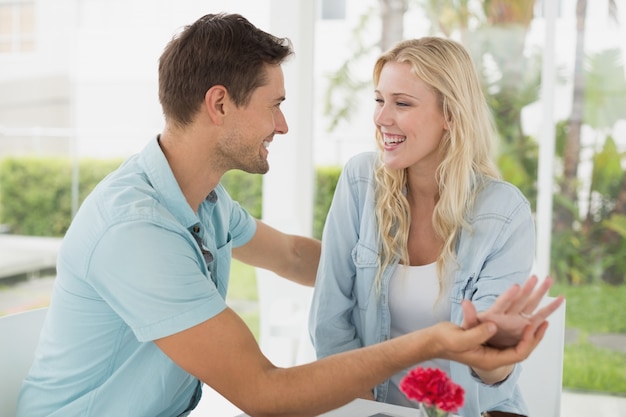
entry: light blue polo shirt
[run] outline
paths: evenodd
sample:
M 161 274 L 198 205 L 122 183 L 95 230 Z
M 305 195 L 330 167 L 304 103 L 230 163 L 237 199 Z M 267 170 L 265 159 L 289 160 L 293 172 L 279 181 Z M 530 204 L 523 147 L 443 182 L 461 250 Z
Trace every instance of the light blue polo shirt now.
M 199 399 L 201 388 L 199 381 L 172 362 L 152 341 L 182 331 L 209 319 L 226 309 L 225 298 L 229 276 L 232 249 L 249 241 L 256 231 L 255 220 L 219 186 L 203 201 L 196 215 L 187 203 L 155 138 L 138 154 L 129 159 L 100 183 L 82 205 L 65 237 L 58 257 L 57 276 L 49 310 L 34 363 L 21 391 L 18 406 L 18 417 L 55 416 L 71 417 L 140 416 L 153 417 L 186 415 Z M 194 233 L 202 240 L 203 252 L 194 237 Z

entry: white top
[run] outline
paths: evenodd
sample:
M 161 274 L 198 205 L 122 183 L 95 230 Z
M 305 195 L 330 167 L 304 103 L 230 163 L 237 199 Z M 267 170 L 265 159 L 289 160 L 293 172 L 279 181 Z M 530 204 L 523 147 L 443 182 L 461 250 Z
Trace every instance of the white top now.
M 390 279 L 389 288 L 389 305 L 391 321 L 391 338 L 397 337 L 410 332 L 431 326 L 442 321 L 449 321 L 450 313 L 450 304 L 449 297 L 445 296 L 439 297 L 439 285 L 436 262 L 422 266 L 412 266 L 398 265 Z M 417 403 L 408 400 L 399 389 L 400 381 L 412 367 L 392 376 L 386 402 L 399 405 L 416 407 Z M 438 368 L 449 374 L 450 365 L 448 360 L 436 359 L 420 363 L 414 366 Z

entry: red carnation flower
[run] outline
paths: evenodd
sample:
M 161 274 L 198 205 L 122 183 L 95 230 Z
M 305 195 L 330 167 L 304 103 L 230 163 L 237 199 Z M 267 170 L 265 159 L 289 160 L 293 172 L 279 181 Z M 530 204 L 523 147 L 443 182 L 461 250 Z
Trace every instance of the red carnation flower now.
M 464 404 L 464 389 L 459 385 L 454 383 L 447 375 L 447 374 L 439 369 L 418 367 L 411 370 L 402 380 L 400 384 L 400 388 L 407 398 L 420 402 L 426 409 L 428 415 L 441 415 L 436 409 L 448 413 L 456 412 Z M 429 413 L 429 409 L 435 413 Z

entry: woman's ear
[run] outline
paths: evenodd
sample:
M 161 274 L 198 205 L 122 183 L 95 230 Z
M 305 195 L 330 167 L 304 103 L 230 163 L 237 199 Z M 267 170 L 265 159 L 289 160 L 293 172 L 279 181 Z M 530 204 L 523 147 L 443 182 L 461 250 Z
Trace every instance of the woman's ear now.
M 205 95 L 204 102 L 207 114 L 214 124 L 221 124 L 223 119 L 226 114 L 226 106 L 228 99 L 228 93 L 226 88 L 220 85 L 216 85 L 207 90 Z

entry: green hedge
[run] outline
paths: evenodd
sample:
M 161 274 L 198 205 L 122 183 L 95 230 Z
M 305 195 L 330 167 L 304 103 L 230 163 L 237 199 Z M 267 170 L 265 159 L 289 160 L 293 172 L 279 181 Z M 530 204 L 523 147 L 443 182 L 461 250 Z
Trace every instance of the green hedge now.
M 341 168 L 335 167 L 321 167 L 316 170 L 314 201 L 313 236 L 319 239 L 321 239 L 323 229 L 328 211 L 330 207 L 337 183 L 341 172 Z
M 8 157 L 0 160 L 0 225 L 6 226 L 10 233 L 37 236 L 63 236 L 70 224 L 72 215 L 72 160 L 68 158 L 30 157 Z M 239 202 L 255 217 L 262 218 L 262 176 L 245 173 L 241 171 L 230 171 L 222 178 L 222 183 L 232 197 Z M 326 216 L 340 171 L 340 167 L 326 167 L 317 169 L 314 202 L 313 236 L 320 238 Z M 79 204 L 89 194 L 101 179 L 119 166 L 122 160 L 80 159 L 79 164 Z
M 262 183 L 263 176 L 259 174 L 251 174 L 237 170 L 233 170 L 226 173 L 223 177 L 221 182 L 232 198 L 238 202 L 249 211 L 251 215 L 257 218 L 262 218 Z
M 11 233 L 38 236 L 63 236 L 69 226 L 72 215 L 72 183 L 73 161 L 68 158 L 12 157 L 0 160 L 0 224 L 6 225 Z M 82 201 L 101 179 L 120 164 L 122 160 L 81 159 L 78 163 L 79 174 L 78 193 L 78 201 Z

